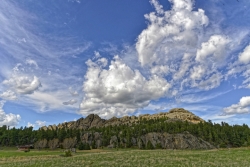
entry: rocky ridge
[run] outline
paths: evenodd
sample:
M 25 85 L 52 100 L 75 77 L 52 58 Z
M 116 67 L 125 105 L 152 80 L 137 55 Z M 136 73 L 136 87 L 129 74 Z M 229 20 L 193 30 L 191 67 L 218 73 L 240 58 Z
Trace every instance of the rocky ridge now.
M 113 125 L 111 126 L 118 125 L 130 125 L 139 123 L 140 120 L 148 120 L 152 119 L 167 118 L 166 122 L 167 120 L 168 122 L 177 121 L 187 121 L 193 123 L 205 122 L 205 121 L 191 112 L 182 108 L 176 108 L 172 109 L 168 112 L 162 112 L 155 114 L 149 115 L 151 114 L 147 114 L 136 116 L 125 116 L 120 118 L 114 117 L 110 119 L 106 120 L 101 118 L 97 115 L 95 114 L 91 114 L 89 115 L 85 118 L 81 118 L 75 121 L 72 121 L 59 124 L 57 126 L 55 125 L 44 126 L 39 129 L 47 130 L 48 129 L 53 130 L 65 128 L 70 129 L 80 129 L 87 130 L 94 127 L 98 128 L 99 127 Z

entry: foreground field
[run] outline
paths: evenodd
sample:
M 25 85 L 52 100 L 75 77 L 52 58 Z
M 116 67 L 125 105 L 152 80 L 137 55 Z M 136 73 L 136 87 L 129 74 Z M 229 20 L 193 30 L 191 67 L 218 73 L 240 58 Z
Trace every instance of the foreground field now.
M 49 167 L 78 166 L 89 166 L 94 167 L 107 166 L 111 167 L 112 166 L 116 167 L 121 166 L 135 166 L 133 167 L 141 166 L 143 167 L 148 166 L 152 167 L 153 166 L 169 166 L 173 167 L 184 166 L 195 166 L 199 167 L 214 166 L 242 166 L 246 167 L 250 166 L 250 148 L 241 148 L 239 149 L 211 150 L 197 151 L 199 150 L 134 150 L 130 149 L 124 150 L 101 150 L 79 151 L 71 157 L 64 157 L 63 152 L 59 150 L 55 151 L 40 151 L 32 150 L 26 153 L 14 150 L 0 150 L 0 167 L 8 167 L 21 166 L 26 167 L 30 166 L 39 167 Z

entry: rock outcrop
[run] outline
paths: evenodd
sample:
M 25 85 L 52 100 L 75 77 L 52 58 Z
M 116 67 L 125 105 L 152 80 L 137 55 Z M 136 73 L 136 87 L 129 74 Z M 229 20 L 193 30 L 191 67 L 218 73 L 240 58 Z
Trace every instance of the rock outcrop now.
M 137 138 L 131 137 L 130 141 L 133 147 L 134 146 L 142 149 L 147 147 L 148 142 L 152 143 L 153 148 L 172 149 L 214 149 L 215 147 L 209 143 L 200 138 L 194 136 L 188 132 L 181 133 L 175 134 L 163 133 L 159 133 L 151 132 L 153 133 L 148 133 Z M 119 136 L 111 136 L 109 143 L 108 148 L 114 148 L 120 146 L 126 147 L 127 142 L 128 142 L 126 138 L 123 138 Z M 95 139 L 97 144 L 97 140 L 89 134 L 87 134 L 88 138 L 84 137 L 82 142 L 92 144 L 90 143 L 94 141 Z M 99 135 L 98 140 L 100 141 L 102 140 L 102 136 L 99 132 L 98 137 Z M 101 143 L 96 147 L 98 147 L 102 146 Z
M 160 133 L 156 133 L 152 132 L 154 133 L 149 133 L 141 137 L 141 138 L 145 145 L 146 145 L 148 141 L 152 143 L 152 145 L 156 148 L 158 147 L 168 149 L 211 149 L 215 148 L 214 146 L 200 138 L 196 137 L 191 134 L 187 132 L 176 134 Z

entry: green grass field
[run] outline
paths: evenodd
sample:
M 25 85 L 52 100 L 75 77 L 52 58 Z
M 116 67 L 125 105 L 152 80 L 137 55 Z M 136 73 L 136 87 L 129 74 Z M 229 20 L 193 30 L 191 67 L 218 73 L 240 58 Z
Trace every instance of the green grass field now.
M 125 149 L 118 149 L 120 150 L 112 149 L 99 149 L 87 151 L 78 151 L 70 157 L 63 157 L 64 153 L 60 150 L 50 151 L 43 150 L 43 151 L 32 150 L 26 153 L 12 149 L 8 149 L 0 150 L 0 167 L 10 167 L 19 166 L 27 167 L 31 166 L 38 167 L 60 167 L 67 166 L 71 167 L 82 166 L 96 167 L 105 166 L 111 167 L 126 166 L 140 167 L 151 166 L 149 167 L 156 166 L 158 167 L 163 166 L 168 166 L 172 167 L 179 166 L 207 167 L 216 166 L 229 166 L 246 167 L 250 166 L 250 148 L 240 148 L 238 149 L 210 150 L 147 150 Z

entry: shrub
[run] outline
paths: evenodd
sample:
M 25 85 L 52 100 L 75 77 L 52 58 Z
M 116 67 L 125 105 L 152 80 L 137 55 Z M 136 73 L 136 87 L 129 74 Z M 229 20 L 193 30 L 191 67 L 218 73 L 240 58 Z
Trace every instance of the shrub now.
M 26 150 L 23 151 L 25 152 L 30 152 L 30 149 L 26 149 Z
M 81 142 L 78 146 L 79 151 L 80 150 L 84 150 L 85 145 Z
M 79 150 L 90 150 L 91 149 L 89 144 L 87 143 L 83 143 L 81 142 L 78 147 Z
M 221 143 L 220 146 L 220 148 L 226 148 L 228 146 L 224 143 Z
M 69 157 L 73 155 L 72 154 L 70 150 L 66 150 L 65 153 L 65 157 Z

